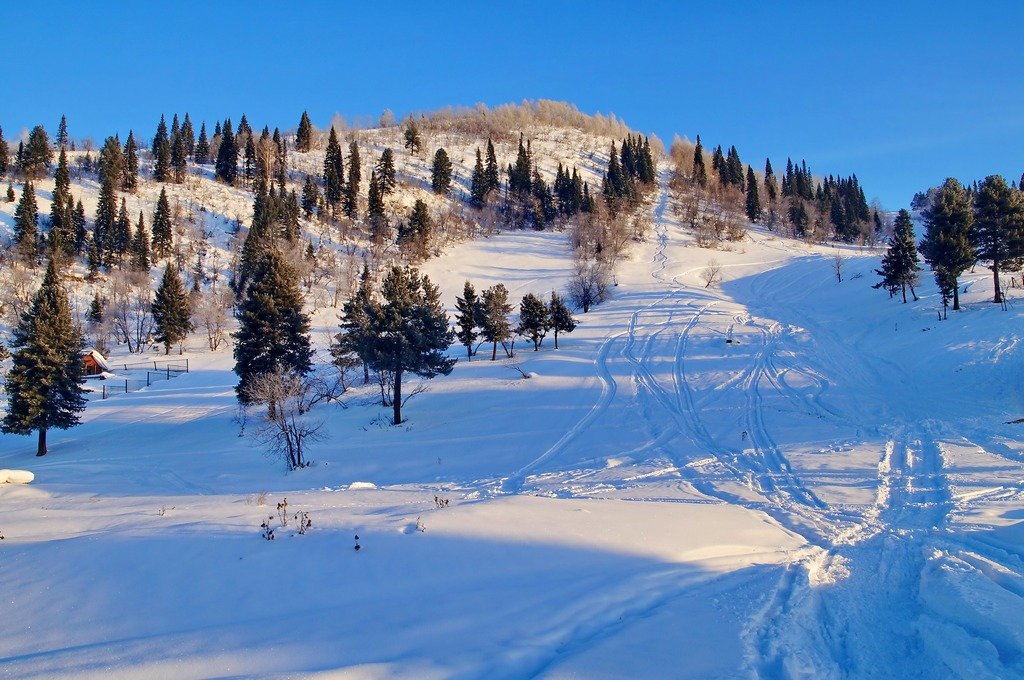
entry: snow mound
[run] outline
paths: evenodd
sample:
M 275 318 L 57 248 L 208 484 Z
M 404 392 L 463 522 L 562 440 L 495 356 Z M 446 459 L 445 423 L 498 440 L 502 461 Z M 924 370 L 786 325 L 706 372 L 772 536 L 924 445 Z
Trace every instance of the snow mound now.
M 19 484 L 28 484 L 34 480 L 34 472 L 24 470 L 0 469 L 0 484 L 4 483 Z
M 358 482 L 353 482 L 348 486 L 348 490 L 373 490 L 378 488 L 376 484 L 369 482 L 360 482 L 356 481 Z

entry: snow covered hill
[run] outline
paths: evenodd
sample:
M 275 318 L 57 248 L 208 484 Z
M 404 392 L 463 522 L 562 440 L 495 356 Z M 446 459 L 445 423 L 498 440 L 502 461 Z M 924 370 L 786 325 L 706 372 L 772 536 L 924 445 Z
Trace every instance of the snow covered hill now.
M 940 322 L 935 287 L 925 282 L 920 300 L 904 305 L 871 288 L 879 253 L 869 249 L 806 245 L 757 228 L 724 251 L 699 248 L 673 215 L 665 173 L 653 209 L 653 235 L 620 264 L 612 299 L 582 316 L 576 332 L 510 359 L 462 361 L 409 402 L 406 423 L 392 428 L 371 387 L 358 387 L 339 405 L 320 405 L 330 436 L 310 450 L 313 467 L 289 473 L 240 434 L 230 352 L 205 352 L 200 337 L 189 344 L 190 372 L 134 393 L 91 401 L 79 428 L 50 434 L 51 454 L 36 460 L 31 440 L 5 435 L 0 442 L 0 467 L 33 471 L 31 485 L 0 485 L 0 668 L 13 677 L 318 676 L 363 678 L 1024 677 L 1024 528 L 1024 445 L 1017 420 L 1024 412 L 1015 377 L 1021 334 L 1020 290 L 1011 290 L 1008 312 L 991 303 L 991 276 L 981 268 L 965 277 L 965 309 Z M 467 278 L 482 286 L 504 281 L 514 295 L 563 289 L 572 269 L 566 233 L 511 231 L 454 245 L 424 266 L 450 306 Z M 314 337 L 320 342 L 337 327 L 337 309 L 317 310 Z M 705 288 L 704 272 L 713 258 L 721 265 L 722 284 Z M 833 273 L 837 252 L 844 262 L 842 282 Z M 276 539 L 261 539 L 265 520 Z M 303 512 L 313 527 L 299 534 Z

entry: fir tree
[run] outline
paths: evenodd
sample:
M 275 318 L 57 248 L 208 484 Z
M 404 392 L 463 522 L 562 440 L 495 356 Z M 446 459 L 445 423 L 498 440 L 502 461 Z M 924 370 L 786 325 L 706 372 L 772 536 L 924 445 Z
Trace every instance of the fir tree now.
M 69 253 L 74 244 L 74 235 L 72 229 L 72 219 L 67 207 L 70 197 L 70 177 L 65 150 L 61 148 L 59 152 L 57 166 L 54 177 L 54 189 L 52 195 L 50 213 L 50 224 L 51 236 L 57 233 L 64 246 L 65 252 Z
M 762 211 L 757 181 L 751 166 L 748 165 L 746 181 L 747 192 L 746 199 L 746 212 L 747 216 L 752 222 L 756 222 Z
M 310 370 L 312 363 L 312 350 L 309 335 L 309 319 L 303 311 L 303 302 L 298 283 L 298 276 L 278 250 L 272 248 L 257 263 L 252 274 L 252 279 L 238 310 L 239 329 L 235 334 L 234 356 L 236 363 L 234 371 L 240 377 L 236 392 L 241 403 L 248 404 L 252 402 L 250 387 L 257 376 L 279 372 L 303 375 Z
M 994 282 L 994 302 L 1002 302 L 1000 271 L 1007 264 L 1014 265 L 1024 254 L 1024 203 L 1019 192 L 1009 187 L 1002 176 L 993 175 L 985 178 L 974 194 L 974 221 L 968 236 L 979 260 L 991 262 Z
M 412 115 L 410 113 L 404 134 L 405 144 L 405 148 L 409 149 L 412 154 L 418 154 L 422 146 L 422 142 L 419 130 Z
M 703 149 L 699 134 L 696 139 L 696 145 L 694 151 L 693 168 L 692 173 L 694 183 L 700 186 L 705 186 L 707 183 L 707 172 L 703 157 Z
M 9 170 L 9 163 L 10 149 L 8 143 L 4 137 L 2 127 L 0 127 L 0 177 L 5 176 Z
M 165 118 L 162 114 L 151 147 L 154 160 L 153 176 L 156 181 L 165 182 L 170 180 L 172 171 L 171 158 L 171 146 L 166 123 Z
M 350 144 L 349 148 L 348 171 L 348 180 L 345 186 L 344 207 L 345 214 L 350 218 L 356 218 L 358 214 L 358 198 L 361 179 L 361 162 L 357 143 L 353 140 Z
M 487 189 L 486 178 L 480 149 L 477 147 L 475 165 L 471 176 L 470 191 L 470 204 L 478 209 L 483 207 L 486 203 Z
M 152 248 L 154 255 L 158 258 L 164 258 L 172 251 L 173 237 L 170 207 L 165 188 L 162 188 L 157 203 L 153 217 L 152 238 Z
M 511 336 L 511 326 L 507 315 L 512 311 L 512 306 L 508 301 L 508 292 L 505 286 L 499 283 L 483 291 L 481 298 L 480 315 L 478 322 L 481 329 L 481 337 L 488 342 L 492 342 L 492 361 L 496 360 L 497 343 L 504 344 Z
M 422 257 L 428 255 L 426 251 L 433 225 L 426 203 L 422 199 L 417 199 L 407 221 L 399 226 L 398 233 L 398 242 L 415 256 Z
M 303 186 L 302 195 L 302 209 L 307 219 L 311 218 L 318 203 L 320 198 L 319 189 L 316 182 L 311 175 L 306 175 Z
M 46 175 L 49 164 L 52 160 L 53 153 L 48 136 L 42 125 L 36 125 L 30 133 L 27 144 L 21 150 L 19 161 L 19 168 L 29 179 L 37 179 Z
M 224 123 L 215 166 L 215 174 L 217 178 L 229 185 L 233 185 L 237 177 L 237 168 L 238 148 L 230 119 L 226 119 Z
M 941 292 L 952 298 L 954 311 L 959 309 L 958 277 L 975 262 L 976 256 L 969 237 L 973 221 L 972 199 L 956 179 L 948 178 L 935 196 L 930 206 L 924 211 L 923 216 L 926 230 L 924 238 L 920 245 L 920 252 L 932 269 Z
M 149 248 L 150 238 L 147 232 L 143 213 L 140 210 L 137 226 L 133 238 L 131 250 L 132 256 L 132 269 L 136 271 L 148 273 L 150 268 L 150 252 Z
M 384 220 L 385 214 L 385 208 L 383 200 L 383 189 L 380 181 L 376 174 L 377 170 L 372 170 L 369 182 L 368 196 L 367 217 L 371 224 L 378 224 Z
M 184 149 L 186 157 L 194 155 L 196 142 L 195 132 L 188 112 L 186 112 L 182 122 L 181 131 L 182 140 L 184 144 Z
M 385 197 L 394 191 L 396 186 L 396 175 L 393 151 L 389 148 L 385 148 L 379 160 L 376 170 L 377 180 L 379 184 L 381 198 Z
M 117 262 L 123 261 L 124 256 L 129 252 L 131 244 L 131 224 L 124 197 L 122 198 L 117 218 L 114 224 L 114 228 L 109 243 L 109 252 Z
M 297 130 L 295 144 L 297 151 L 305 153 L 311 150 L 313 141 L 313 127 L 307 111 L 303 111 Z
M 523 298 L 520 305 L 520 320 L 515 332 L 530 339 L 534 345 L 534 351 L 538 350 L 551 325 L 548 308 L 541 299 L 532 293 L 528 293 Z
M 770 162 L 770 159 L 766 158 L 764 174 L 764 186 L 769 205 L 774 205 L 777 199 L 778 193 L 777 181 Z
M 49 429 L 67 429 L 79 423 L 79 413 L 84 410 L 86 401 L 83 394 L 81 352 L 83 341 L 81 332 L 73 322 L 68 297 L 62 286 L 56 265 L 51 261 L 30 309 L 23 314 L 13 333 L 13 362 L 5 387 L 9 397 L 7 411 L 0 428 L 5 433 L 25 435 L 38 430 L 37 457 L 47 454 L 47 433 Z
M 137 190 L 138 182 L 139 162 L 136 144 L 133 133 L 130 129 L 123 151 L 124 167 L 121 186 L 121 189 L 127 192 L 133 193 Z
M 495 150 L 492 140 L 488 138 L 486 153 L 485 178 L 486 180 L 485 185 L 486 189 L 485 193 L 489 193 L 500 189 L 500 180 L 498 167 Z
M 393 424 L 398 425 L 402 422 L 403 395 L 402 390 L 404 376 L 409 373 L 428 379 L 451 372 L 456 360 L 445 355 L 453 340 L 453 333 L 449 327 L 447 315 L 440 299 L 440 291 L 427 276 L 423 276 L 414 268 L 400 268 L 396 266 L 391 269 L 381 286 L 382 302 L 378 305 L 370 305 L 367 309 L 369 336 L 377 339 L 366 350 L 365 362 L 375 370 L 388 373 L 392 379 Z
M 103 322 L 104 314 L 103 305 L 98 291 L 96 291 L 87 314 L 87 320 L 89 324 L 94 326 Z
M 209 153 L 210 149 L 205 126 L 205 121 L 201 125 L 199 136 L 194 149 L 194 159 L 197 164 L 206 164 L 209 160 Z
M 62 151 L 66 150 L 69 141 L 66 116 L 62 114 L 61 119 L 59 123 L 55 141 L 58 149 Z
M 15 210 L 14 219 L 14 237 L 17 247 L 23 258 L 34 266 L 38 255 L 38 211 L 34 189 L 31 179 L 25 181 L 20 199 Z
M 72 219 L 75 248 L 76 252 L 81 252 L 85 244 L 86 236 L 86 219 L 84 207 L 80 198 L 74 209 Z
M 456 312 L 455 321 L 458 327 L 456 337 L 467 350 L 467 359 L 471 361 L 474 351 L 474 346 L 479 336 L 477 330 L 480 311 L 480 301 L 471 282 L 467 280 L 464 286 L 463 297 L 457 297 L 455 306 Z
M 877 288 L 885 288 L 893 297 L 897 290 L 902 290 L 903 303 L 907 303 L 906 290 L 908 286 L 915 301 L 917 297 L 914 288 L 920 269 L 910 213 L 906 209 L 901 209 L 895 221 L 893 235 L 890 239 L 887 251 L 882 258 L 881 268 L 875 271 L 883 280 L 872 287 Z
M 447 195 L 451 188 L 452 176 L 452 164 L 444 148 L 439 148 L 435 154 L 431 172 L 431 185 L 432 189 L 436 194 Z
M 12 203 L 16 201 L 17 197 L 13 187 L 13 184 L 9 182 L 6 194 L 6 198 L 8 203 Z
M 93 240 L 97 251 L 97 255 L 101 262 L 105 262 L 114 234 L 117 217 L 117 195 L 113 184 L 109 181 L 101 182 L 94 222 Z
M 344 188 L 344 170 L 342 153 L 334 127 L 331 127 L 324 161 L 324 172 L 325 198 L 332 211 L 336 210 L 342 201 Z
M 356 291 L 352 298 L 343 304 L 341 320 L 341 332 L 335 335 L 335 341 L 331 346 L 332 362 L 344 371 L 361 363 L 363 367 L 364 384 L 368 384 L 370 380 L 369 367 L 364 358 L 370 356 L 375 339 L 369 326 L 371 308 L 378 304 L 373 297 L 372 285 L 368 268 L 364 263 Z
M 182 342 L 193 328 L 190 318 L 189 297 L 175 266 L 168 264 L 151 306 L 151 310 L 156 330 L 155 339 L 165 346 L 165 355 L 169 353 L 171 346 Z
M 184 182 L 187 172 L 187 160 L 188 154 L 186 144 L 183 136 L 180 130 L 176 130 L 171 137 L 171 164 L 173 181 L 179 184 Z M 175 115 L 175 122 L 178 120 Z
M 560 332 L 571 333 L 576 327 L 576 322 L 571 313 L 563 298 L 553 291 L 551 299 L 548 306 L 548 314 L 550 321 L 550 327 L 554 334 L 554 348 L 558 350 L 558 337 Z

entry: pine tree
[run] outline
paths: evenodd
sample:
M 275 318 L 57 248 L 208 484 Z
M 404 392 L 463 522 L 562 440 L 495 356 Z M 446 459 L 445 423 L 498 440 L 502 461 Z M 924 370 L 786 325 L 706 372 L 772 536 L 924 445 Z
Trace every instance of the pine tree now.
M 456 337 L 467 350 L 467 359 L 471 360 L 474 350 L 474 346 L 479 335 L 477 331 L 478 323 L 478 318 L 480 314 L 480 303 L 472 283 L 467 280 L 464 286 L 463 297 L 456 297 L 456 312 L 455 321 L 458 327 Z
M 396 186 L 396 175 L 393 151 L 389 148 L 385 148 L 381 155 L 376 167 L 376 176 L 382 198 L 393 192 Z
M 764 174 L 764 186 L 769 205 L 774 205 L 777 199 L 778 193 L 777 181 L 770 162 L 770 159 L 766 158 Z
M 97 256 L 101 263 L 106 262 L 114 234 L 117 217 L 117 194 L 111 181 L 101 181 L 94 223 L 93 241 L 97 251 Z
M 69 141 L 66 116 L 62 114 L 61 119 L 59 123 L 55 141 L 58 149 L 62 151 L 66 150 Z
M 23 258 L 34 266 L 38 255 L 38 211 L 34 188 L 32 182 L 29 178 L 23 186 L 21 197 L 15 210 L 14 219 L 14 237 L 17 247 Z
M 344 183 L 344 169 L 342 153 L 334 127 L 331 126 L 324 162 L 325 199 L 332 212 L 337 209 L 343 199 Z
M 486 153 L 485 178 L 486 180 L 485 185 L 486 189 L 485 193 L 495 192 L 500 189 L 500 180 L 498 167 L 495 150 L 492 140 L 488 138 Z
M 398 233 L 398 242 L 413 255 L 419 257 L 425 257 L 428 244 L 433 226 L 428 207 L 422 199 L 417 199 L 407 221 L 399 226 Z
M 925 210 L 923 216 L 926 229 L 924 238 L 920 245 L 920 252 L 932 268 L 938 285 L 945 298 L 952 297 L 954 311 L 959 309 L 958 277 L 975 262 L 976 256 L 969 237 L 973 221 L 973 211 L 971 198 L 957 180 L 949 177 L 936 194 L 930 207 Z
M 363 364 L 364 384 L 368 384 L 370 380 L 369 368 L 365 358 L 369 358 L 375 339 L 369 326 L 369 320 L 372 308 L 378 304 L 374 299 L 368 267 L 364 264 L 356 291 L 352 298 L 343 304 L 341 320 L 341 332 L 335 335 L 335 342 L 331 345 L 332 363 L 344 370 Z
M 355 219 L 358 214 L 358 200 L 361 177 L 361 162 L 357 143 L 353 140 L 350 144 L 349 148 L 348 171 L 348 180 L 345 186 L 344 207 L 345 214 L 349 217 Z
M 747 192 L 746 199 L 746 212 L 747 216 L 752 222 L 756 222 L 762 211 L 757 181 L 751 166 L 748 165 L 746 181 Z
M 481 312 L 478 323 L 481 329 L 481 337 L 488 342 L 492 342 L 492 361 L 496 360 L 497 343 L 504 344 L 511 336 L 511 326 L 507 315 L 512 311 L 512 306 L 508 301 L 508 290 L 503 284 L 499 283 L 483 291 L 481 298 Z
M 188 112 L 186 112 L 182 123 L 181 134 L 184 145 L 184 149 L 186 157 L 193 155 L 195 151 L 196 141 L 194 129 Z
M 121 189 L 128 192 L 133 193 L 137 190 L 138 182 L 139 162 L 137 152 L 137 148 L 132 131 L 130 130 L 123 151 L 124 166 Z
M 447 195 L 451 188 L 452 176 L 452 164 L 444 148 L 439 148 L 435 154 L 431 172 L 431 185 L 434 192 L 441 195 Z
M 422 142 L 419 130 L 412 115 L 410 114 L 404 134 L 405 144 L 405 148 L 409 149 L 412 154 L 418 154 L 422 146 Z
M 80 198 L 76 205 L 72 216 L 75 250 L 81 253 L 86 240 L 86 219 L 84 207 Z
M 693 168 L 692 173 L 694 183 L 700 186 L 706 186 L 707 182 L 707 172 L 703 157 L 703 149 L 699 134 L 696 139 L 696 145 L 694 151 Z
M 109 243 L 109 252 L 113 257 L 112 259 L 119 262 L 123 261 L 125 255 L 129 252 L 131 244 L 131 225 L 129 216 L 127 210 L 125 199 L 122 197 L 118 214 Z
M 187 172 L 187 160 L 188 154 L 186 144 L 183 136 L 180 130 L 176 130 L 171 137 L 171 164 L 173 181 L 179 184 L 184 182 Z M 175 115 L 175 123 L 178 119 Z
M 197 164 L 205 164 L 209 162 L 209 153 L 210 149 L 205 126 L 205 121 L 201 125 L 199 136 L 195 146 L 194 155 L 194 159 Z
M 893 297 L 897 290 L 902 290 L 903 303 L 907 303 L 906 290 L 908 286 L 915 301 L 917 297 L 914 288 L 920 269 L 910 213 L 906 209 L 901 209 L 895 221 L 893 235 L 890 239 L 887 251 L 882 258 L 881 268 L 875 271 L 883 280 L 872 287 L 877 288 L 885 288 Z
M 295 144 L 297 151 L 305 153 L 311 150 L 313 139 L 313 127 L 307 111 L 303 111 L 297 131 Z
M 169 353 L 171 346 L 182 342 L 193 328 L 190 318 L 189 301 L 188 294 L 175 267 L 168 263 L 151 306 L 151 311 L 156 329 L 155 339 L 165 346 L 165 355 Z
M 30 133 L 27 144 L 21 149 L 19 164 L 19 168 L 29 179 L 37 179 L 46 175 L 49 164 L 52 160 L 53 153 L 48 136 L 42 125 L 36 125 Z
M 151 147 L 154 160 L 153 176 L 156 181 L 163 182 L 169 181 L 172 172 L 171 159 L 171 146 L 166 123 L 165 118 L 162 114 Z
M 482 160 L 481 150 L 477 147 L 475 165 L 471 176 L 470 191 L 470 204 L 477 209 L 481 208 L 486 204 L 487 188 L 485 172 Z
M 538 351 L 543 340 L 551 326 L 548 308 L 541 299 L 532 293 L 528 293 L 523 298 L 520 305 L 520 320 L 515 332 L 530 339 L 534 345 L 534 350 Z
M 554 348 L 558 350 L 558 337 L 560 332 L 571 333 L 576 327 L 576 322 L 571 313 L 563 298 L 553 291 L 551 299 L 548 306 L 548 314 L 550 321 L 550 327 L 554 334 Z
M 237 177 L 237 168 L 238 148 L 230 119 L 226 119 L 222 128 L 222 133 L 215 166 L 215 176 L 226 184 L 233 185 Z
M 307 219 L 311 218 L 315 210 L 320 198 L 319 189 L 316 182 L 311 175 L 306 175 L 303 185 L 302 196 L 302 209 Z
M 371 368 L 388 373 L 392 378 L 393 425 L 402 423 L 401 411 L 403 404 L 402 385 L 405 374 L 410 373 L 428 379 L 451 372 L 456 360 L 445 355 L 453 340 L 453 333 L 449 327 L 447 315 L 440 299 L 440 291 L 427 276 L 423 276 L 414 268 L 394 266 L 381 285 L 382 302 L 378 305 L 370 305 L 367 309 L 369 336 L 377 339 L 367 348 L 367 354 L 363 359 Z
M 985 178 L 974 195 L 974 221 L 969 233 L 970 241 L 976 252 L 979 260 L 991 262 L 994 282 L 994 302 L 1002 302 L 1000 271 L 1007 264 L 1014 265 L 1024 254 L 1024 203 L 1019 192 L 1009 187 L 1002 176 L 994 175 Z
M 157 259 L 165 257 L 171 252 L 173 244 L 173 237 L 170 207 L 165 188 L 162 188 L 157 203 L 153 218 L 152 237 L 152 250 Z
M 383 200 L 383 190 L 379 178 L 377 177 L 376 170 L 372 170 L 369 182 L 368 196 L 367 217 L 368 221 L 372 224 L 378 224 L 384 221 L 385 214 L 385 208 Z
M 150 251 L 149 249 L 150 237 L 146 229 L 144 215 L 140 210 L 137 226 L 134 235 L 131 248 L 132 258 L 132 269 L 139 272 L 144 272 L 148 274 L 150 267 Z
M 54 177 L 54 189 L 52 195 L 50 213 L 50 223 L 51 235 L 58 234 L 65 248 L 65 252 L 70 252 L 74 242 L 74 235 L 72 231 L 71 216 L 68 210 L 68 204 L 70 197 L 70 177 L 65 149 L 61 148 L 59 152 L 57 166 Z
M 309 335 L 309 319 L 303 311 L 303 302 L 298 283 L 298 276 L 278 250 L 272 249 L 256 264 L 250 284 L 238 309 L 239 328 L 235 335 L 234 357 L 236 361 L 234 371 L 240 377 L 236 392 L 241 403 L 246 404 L 252 403 L 250 389 L 256 377 L 266 374 L 280 372 L 304 375 L 310 370 L 312 363 L 312 350 Z
M 67 429 L 79 423 L 79 413 L 84 410 L 86 401 L 83 395 L 81 352 L 83 341 L 81 332 L 73 322 L 68 297 L 62 286 L 56 265 L 51 261 L 30 309 L 23 314 L 13 333 L 13 363 L 5 385 L 9 398 L 7 411 L 0 428 L 5 433 L 25 435 L 38 430 L 37 457 L 47 454 L 47 433 L 49 429 Z

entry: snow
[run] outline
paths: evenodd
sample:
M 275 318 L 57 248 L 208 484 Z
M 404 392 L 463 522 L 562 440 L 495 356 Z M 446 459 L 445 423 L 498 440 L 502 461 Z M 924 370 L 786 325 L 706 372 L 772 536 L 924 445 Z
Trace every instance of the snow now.
M 27 484 L 32 482 L 36 476 L 30 471 L 24 470 L 0 469 L 0 484 Z
M 1024 629 L 1018 621 L 1024 595 L 1024 448 L 1018 424 L 1024 405 L 1015 377 L 1021 348 L 1020 290 L 1010 290 L 1009 312 L 989 303 L 992 277 L 981 267 L 965 276 L 964 310 L 938 322 L 935 286 L 923 277 L 920 301 L 903 304 L 870 287 L 880 251 L 843 246 L 844 280 L 835 281 L 832 247 L 798 243 L 760 229 L 724 250 L 701 250 L 675 219 L 663 189 L 654 206 L 654 233 L 619 267 L 613 299 L 579 316 L 578 330 L 534 351 L 521 345 L 514 360 L 465 359 L 405 405 L 406 424 L 392 428 L 371 387 L 356 387 L 342 407 L 322 404 L 328 439 L 310 449 L 311 467 L 288 474 L 240 434 L 230 351 L 206 352 L 197 336 L 187 348 L 191 372 L 129 394 L 91 400 L 79 428 L 49 432 L 50 454 L 35 459 L 33 438 L 2 436 L 0 462 L 36 475 L 33 485 L 0 485 L 3 591 L 0 601 L 0 667 L 11 676 L 254 676 L 331 674 L 350 678 L 891 677 L 1024 677 Z M 423 265 L 451 308 L 467 278 L 480 289 L 503 281 L 513 298 L 563 289 L 572 269 L 564 233 L 506 232 L 451 247 Z M 706 289 L 700 274 L 712 257 L 722 263 L 723 284 Z M 314 314 L 315 340 L 337 327 L 337 309 Z M 294 514 L 308 511 L 314 526 L 300 536 Z M 275 530 L 274 542 L 259 537 L 265 519 Z M 287 527 L 276 509 L 287 498 Z

